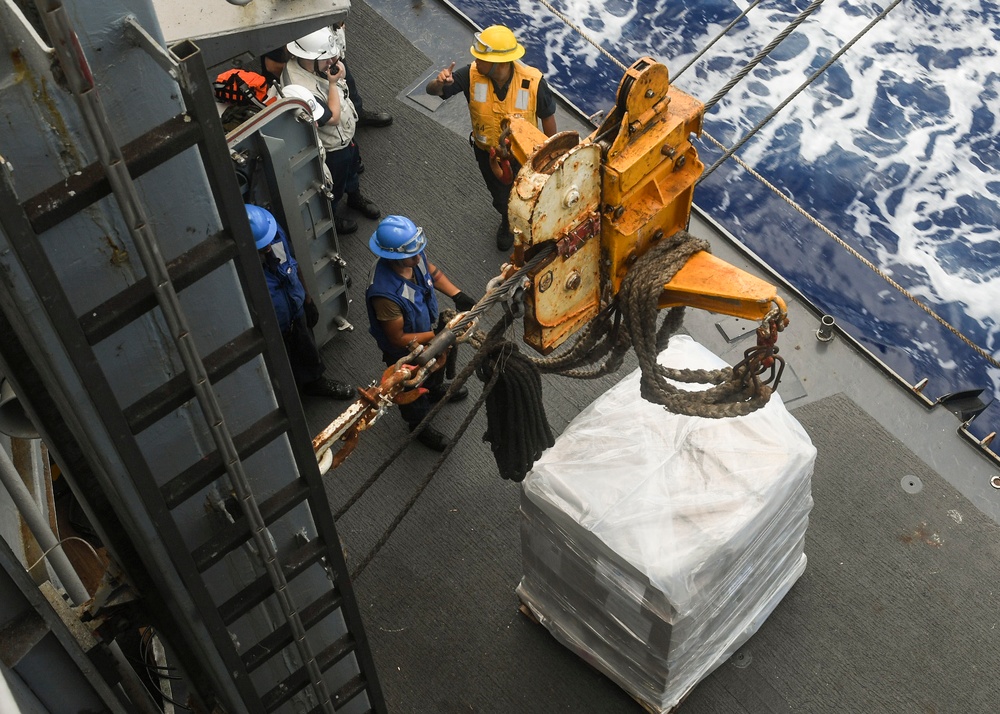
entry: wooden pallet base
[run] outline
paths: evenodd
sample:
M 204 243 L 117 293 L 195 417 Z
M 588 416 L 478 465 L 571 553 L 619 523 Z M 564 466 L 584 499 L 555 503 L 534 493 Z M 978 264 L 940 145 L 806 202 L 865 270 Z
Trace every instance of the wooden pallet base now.
M 676 714 L 686 698 L 687 694 L 682 698 L 680 702 L 669 710 L 662 710 L 636 697 L 632 694 L 623 689 L 647 714 Z M 535 624 L 542 625 L 530 607 L 522 601 L 521 601 L 517 609 L 527 618 Z M 581 658 L 590 667 L 601 674 L 606 677 L 606 674 Z

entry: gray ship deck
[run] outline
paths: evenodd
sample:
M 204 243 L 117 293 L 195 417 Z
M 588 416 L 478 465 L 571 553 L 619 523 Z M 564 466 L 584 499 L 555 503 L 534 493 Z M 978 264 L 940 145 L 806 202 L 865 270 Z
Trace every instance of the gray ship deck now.
M 807 570 L 735 661 L 726 662 L 696 688 L 680 709 L 684 712 L 995 712 L 995 676 L 1000 659 L 996 583 L 1000 581 L 1000 541 L 997 537 L 998 499 L 988 483 L 995 469 L 957 436 L 958 420 L 942 409 L 927 411 L 839 336 L 825 346 L 814 338 L 818 316 L 783 288 L 793 322 L 780 341 L 791 369 L 780 391 L 819 449 L 812 489 L 816 501 L 806 541 Z M 482 413 L 354 585 L 391 712 L 641 712 L 623 691 L 555 641 L 544 629 L 520 614 L 514 589 L 521 575 L 517 485 L 499 479 L 488 446 L 480 442 L 486 421 Z M 372 0 L 371 7 L 356 2 L 349 21 L 349 56 L 368 104 L 391 109 L 396 121 L 387 129 L 361 130 L 359 139 L 367 169 L 362 186 L 386 212 L 406 214 L 428 230 L 431 256 L 459 286 L 479 295 L 503 257 L 492 245 L 496 221 L 463 134 L 468 115 L 460 98 L 433 112 L 406 96 L 442 65 L 466 59 L 469 31 L 444 7 L 398 0 Z M 351 566 L 366 555 L 413 496 L 438 455 L 414 444 L 337 523 Z M 332 375 L 363 384 L 380 373 L 379 356 L 367 331 L 362 292 L 372 258 L 365 245 L 375 223 L 360 218 L 360 232 L 340 239 L 354 278 L 353 333 L 339 335 L 324 350 Z M 338 510 L 407 433 L 398 414 L 389 414 L 372 428 L 346 463 L 326 477 L 331 506 Z M 617 375 L 593 383 L 546 377 L 545 400 L 550 422 L 558 434 L 582 408 L 635 366 L 633 362 Z M 726 342 L 717 326 L 727 318 L 689 310 L 686 331 L 732 364 L 745 345 Z M 716 254 L 754 272 L 757 267 L 700 218 L 691 230 L 711 238 Z M 338 413 L 341 403 L 310 399 L 304 406 L 314 434 Z M 472 379 L 470 400 L 446 408 L 437 426 L 454 432 L 482 387 Z M 564 108 L 559 113 L 560 127 L 576 122 Z M 923 485 L 918 492 L 902 487 L 914 477 Z

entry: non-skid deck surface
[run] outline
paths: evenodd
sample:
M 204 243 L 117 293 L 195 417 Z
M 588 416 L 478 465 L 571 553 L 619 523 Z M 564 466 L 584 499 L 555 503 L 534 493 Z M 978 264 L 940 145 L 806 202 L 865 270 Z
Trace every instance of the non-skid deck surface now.
M 1000 582 L 1000 537 L 994 525 L 844 396 L 833 396 L 794 411 L 820 450 L 813 485 L 816 502 L 806 544 L 809 565 L 803 577 L 741 654 L 740 667 L 727 661 L 695 690 L 680 710 L 686 712 L 989 712 L 996 711 L 995 676 L 1000 657 L 996 583 Z M 480 441 L 486 423 L 480 414 L 460 445 L 354 585 L 391 713 L 641 712 L 627 695 L 519 613 L 514 589 L 521 575 L 516 485 L 499 480 L 488 446 Z M 388 212 L 407 214 L 428 231 L 431 257 L 461 287 L 479 296 L 503 257 L 492 245 L 497 220 L 465 139 L 395 97 L 434 67 L 386 21 L 357 1 L 348 22 L 349 57 L 368 106 L 389 108 L 396 120 L 388 129 L 363 129 L 358 136 L 366 167 L 362 188 Z M 416 490 L 438 455 L 414 444 L 337 524 L 351 565 L 366 555 Z M 362 305 L 365 279 L 373 259 L 364 246 L 376 223 L 360 218 L 361 232 L 341 239 L 354 281 L 353 332 L 339 336 L 324 349 L 331 375 L 358 383 L 372 380 L 382 370 Z M 369 431 L 345 465 L 327 477 L 331 505 L 337 510 L 406 434 L 398 414 L 389 414 Z M 585 406 L 631 368 L 593 383 L 546 377 L 546 408 L 557 434 Z M 337 414 L 344 403 L 309 399 L 304 407 L 315 433 Z M 481 388 L 472 382 L 470 400 L 447 408 L 438 426 L 453 432 Z M 900 486 L 903 476 L 918 476 L 923 489 L 912 495 Z

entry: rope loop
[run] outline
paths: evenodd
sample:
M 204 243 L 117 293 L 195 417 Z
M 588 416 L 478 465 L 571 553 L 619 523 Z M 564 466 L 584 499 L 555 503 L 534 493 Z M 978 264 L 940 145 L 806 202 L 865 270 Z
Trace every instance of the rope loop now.
M 771 390 L 754 375 L 728 367 L 717 370 L 668 369 L 656 361 L 661 347 L 681 326 L 685 308 L 675 307 L 668 310 L 662 325 L 657 330 L 656 323 L 660 311 L 659 299 L 664 287 L 695 252 L 711 252 L 709 242 L 694 237 L 686 231 L 680 231 L 649 250 L 635 265 L 623 281 L 618 297 L 618 303 L 639 362 L 641 372 L 640 395 L 648 401 L 660 404 L 673 413 L 712 418 L 720 418 L 745 415 L 763 406 L 770 398 Z M 709 384 L 713 386 L 703 391 L 692 391 L 679 388 L 671 382 Z

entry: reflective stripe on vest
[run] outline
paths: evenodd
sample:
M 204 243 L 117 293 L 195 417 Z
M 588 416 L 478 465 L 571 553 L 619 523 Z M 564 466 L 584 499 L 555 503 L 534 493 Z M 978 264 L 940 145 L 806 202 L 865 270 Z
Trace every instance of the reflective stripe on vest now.
M 277 260 L 278 266 L 264 264 L 264 275 L 281 332 L 286 332 L 294 321 L 302 314 L 306 291 L 298 276 L 297 262 L 291 252 L 286 232 L 278 224 L 276 236 L 271 245 L 273 255 Z
M 470 100 L 469 105 L 475 143 L 483 150 L 497 145 L 501 131 L 500 126 L 502 118 L 519 116 L 533 125 L 537 125 L 536 107 L 538 87 L 543 74 L 537 69 L 514 61 L 512 65 L 513 72 L 505 99 L 502 101 L 497 98 L 492 80 L 478 72 L 474 62 L 470 67 Z
M 370 326 L 369 330 L 383 352 L 395 359 L 408 354 L 409 350 L 394 346 L 389 341 L 376 316 L 372 301 L 376 297 L 387 298 L 399 305 L 403 314 L 403 333 L 427 332 L 433 330 L 438 314 L 438 305 L 426 255 L 422 253 L 420 264 L 414 268 L 413 281 L 408 281 L 391 269 L 389 260 L 379 259 L 373 268 L 366 294 L 366 303 Z

